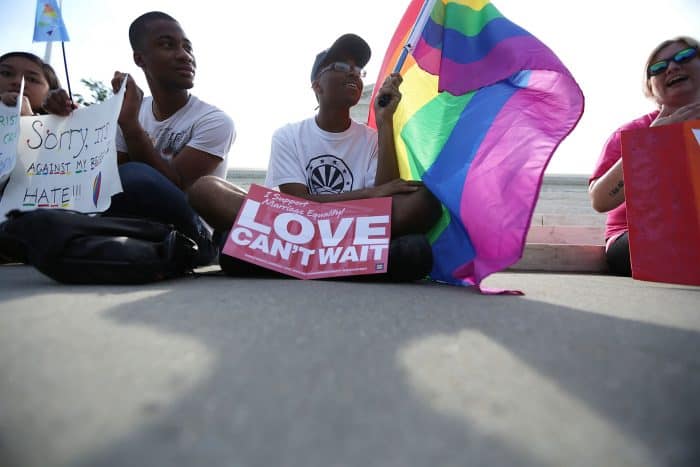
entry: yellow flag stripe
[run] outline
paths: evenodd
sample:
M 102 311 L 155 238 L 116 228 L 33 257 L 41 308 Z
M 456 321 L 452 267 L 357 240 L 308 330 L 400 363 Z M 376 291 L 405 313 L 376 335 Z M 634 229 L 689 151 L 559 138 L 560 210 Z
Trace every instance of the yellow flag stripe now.
M 398 164 L 401 178 L 410 179 L 414 177 L 412 177 L 408 160 L 408 152 L 404 142 L 400 135 L 401 130 L 404 126 L 415 114 L 420 109 L 437 96 L 438 82 L 438 77 L 424 71 L 415 65 L 405 71 L 400 89 L 402 96 L 400 103 L 394 115 L 395 143 Z

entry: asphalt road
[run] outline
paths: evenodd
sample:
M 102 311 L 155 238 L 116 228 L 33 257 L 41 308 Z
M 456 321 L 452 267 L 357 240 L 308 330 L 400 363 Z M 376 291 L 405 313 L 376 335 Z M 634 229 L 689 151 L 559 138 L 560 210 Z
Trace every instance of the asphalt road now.
M 360 466 L 432 467 L 443 466 L 699 466 L 700 457 L 700 288 L 663 285 L 602 276 L 502 273 L 489 278 L 485 285 L 524 290 L 525 296 L 483 296 L 466 289 L 426 283 L 397 285 L 330 281 L 235 279 L 214 276 L 165 282 L 142 287 L 60 286 L 26 266 L 1 266 L 0 271 L 0 466 L 288 466 L 311 467 Z

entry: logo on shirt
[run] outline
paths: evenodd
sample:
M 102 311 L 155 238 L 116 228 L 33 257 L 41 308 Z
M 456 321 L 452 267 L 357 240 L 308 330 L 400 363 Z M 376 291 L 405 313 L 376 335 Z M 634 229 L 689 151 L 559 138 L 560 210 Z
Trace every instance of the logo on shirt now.
M 157 131 L 156 135 L 151 139 L 154 146 L 160 153 L 161 157 L 165 160 L 169 161 L 175 157 L 185 145 L 187 133 L 186 131 L 174 131 L 173 127 L 168 126 Z
M 168 155 L 171 157 L 177 154 L 181 149 L 183 145 L 184 141 L 185 133 L 184 131 L 178 132 L 172 132 L 170 128 L 166 129 L 169 133 L 167 136 L 167 141 L 162 150 L 163 154 Z
M 307 186 L 311 194 L 334 194 L 351 191 L 353 186 L 353 175 L 349 168 L 343 160 L 337 157 L 330 155 L 321 155 L 310 160 L 306 167 L 307 181 Z

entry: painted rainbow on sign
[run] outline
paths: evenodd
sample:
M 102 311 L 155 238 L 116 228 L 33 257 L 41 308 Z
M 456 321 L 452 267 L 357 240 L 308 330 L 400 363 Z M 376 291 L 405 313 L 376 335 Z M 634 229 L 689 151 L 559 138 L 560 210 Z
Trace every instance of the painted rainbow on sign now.
M 522 256 L 526 237 L 546 166 L 558 145 L 575 127 L 583 111 L 583 94 L 570 73 L 551 50 L 528 32 L 506 19 L 489 1 L 473 0 L 448 1 L 437 0 L 414 48 L 402 67 L 402 99 L 394 118 L 398 162 L 402 179 L 421 179 L 443 204 L 443 216 L 430 235 L 435 261 L 431 276 L 434 280 L 461 285 L 477 285 L 486 277 L 515 263 Z M 394 68 L 423 4 L 422 0 L 413 0 L 396 30 L 384 60 L 377 82 L 381 83 Z M 374 113 L 370 110 L 369 124 L 374 126 Z
M 99 198 L 101 189 L 101 172 L 99 172 L 95 178 L 93 182 L 93 197 L 92 197 L 95 207 L 99 206 L 98 205 Z

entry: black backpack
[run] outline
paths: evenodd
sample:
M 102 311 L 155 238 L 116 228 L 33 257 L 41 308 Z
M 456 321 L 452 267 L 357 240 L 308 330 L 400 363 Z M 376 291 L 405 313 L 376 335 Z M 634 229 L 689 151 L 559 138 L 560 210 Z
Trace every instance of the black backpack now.
M 73 211 L 54 209 L 41 209 L 28 212 L 14 210 L 7 214 L 8 219 L 0 225 L 0 256 L 31 264 L 44 274 L 59 282 L 73 284 L 141 284 L 185 275 L 194 268 L 198 249 L 194 241 L 176 230 L 170 225 L 142 219 L 92 216 Z

